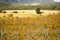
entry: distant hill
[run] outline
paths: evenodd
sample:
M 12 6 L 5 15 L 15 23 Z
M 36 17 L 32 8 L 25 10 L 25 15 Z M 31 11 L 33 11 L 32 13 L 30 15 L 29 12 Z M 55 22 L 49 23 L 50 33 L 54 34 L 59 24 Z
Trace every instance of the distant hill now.
M 12 3 L 4 2 L 0 2 L 0 12 L 5 9 L 7 9 L 10 5 Z
M 41 9 L 46 9 L 46 10 L 49 9 L 49 10 L 53 9 L 54 10 L 55 9 L 56 10 L 56 9 L 59 9 L 60 10 L 60 2 L 54 2 L 53 0 L 0 0 L 0 11 L 2 11 L 2 10 L 7 10 L 7 9 L 10 10 L 12 9 L 15 10 L 16 8 L 17 10 L 19 9 L 20 10 L 20 9 L 34 9 L 37 8 L 37 6 L 36 5 L 40 5 L 38 7 L 40 7 Z M 24 4 L 24 5 L 21 5 L 21 4 Z M 28 6 L 25 5 L 28 4 Z M 34 6 L 31 6 L 33 4 Z M 35 5 L 35 4 L 37 4 Z
M 54 3 L 54 1 L 52 0 L 0 0 L 0 2 L 6 2 L 17 3 L 23 3 L 21 4 L 25 3 L 29 4 L 36 3 L 42 4 L 49 3 Z

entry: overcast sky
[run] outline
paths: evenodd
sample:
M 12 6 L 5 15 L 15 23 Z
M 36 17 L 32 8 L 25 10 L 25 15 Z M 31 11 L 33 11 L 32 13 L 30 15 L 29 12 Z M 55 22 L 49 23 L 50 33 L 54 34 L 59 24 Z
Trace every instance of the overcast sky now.
M 60 0 L 53 0 L 56 2 L 60 2 Z

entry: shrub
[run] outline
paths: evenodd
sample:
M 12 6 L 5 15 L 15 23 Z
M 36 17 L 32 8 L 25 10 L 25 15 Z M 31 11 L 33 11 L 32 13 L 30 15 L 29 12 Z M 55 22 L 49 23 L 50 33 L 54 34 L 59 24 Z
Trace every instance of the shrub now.
M 36 11 L 36 13 L 40 13 L 40 8 L 37 8 Z
M 15 13 L 19 13 L 16 11 L 12 12 Z
M 6 11 L 3 11 L 3 13 L 6 13 Z
M 37 8 L 36 11 L 37 14 L 40 14 L 44 12 L 40 12 L 40 8 Z
M 14 15 L 12 14 L 7 15 L 10 17 L 11 17 Z

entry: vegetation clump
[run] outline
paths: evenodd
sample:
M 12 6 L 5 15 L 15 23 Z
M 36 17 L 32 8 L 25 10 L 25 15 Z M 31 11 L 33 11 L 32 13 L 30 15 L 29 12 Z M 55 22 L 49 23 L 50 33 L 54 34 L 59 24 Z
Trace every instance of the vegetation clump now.
M 3 13 L 8 13 L 5 11 L 3 11 Z
M 12 12 L 15 13 L 19 13 L 16 11 Z
M 37 8 L 36 11 L 37 14 L 41 14 L 42 12 L 41 13 L 40 8 Z

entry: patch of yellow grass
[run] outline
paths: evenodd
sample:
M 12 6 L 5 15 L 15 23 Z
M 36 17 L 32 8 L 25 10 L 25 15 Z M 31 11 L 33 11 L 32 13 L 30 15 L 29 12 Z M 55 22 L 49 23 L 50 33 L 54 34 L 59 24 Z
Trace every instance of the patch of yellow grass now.
M 42 15 L 43 16 L 51 15 L 58 14 L 60 11 L 58 10 L 42 10 L 40 11 L 44 13 L 40 14 L 38 14 L 34 11 L 36 10 L 3 10 L 7 12 L 7 13 L 0 13 L 0 17 L 3 17 L 4 15 L 5 14 L 6 16 L 10 14 L 13 14 L 14 17 L 34 17 Z M 19 12 L 17 13 L 12 13 L 15 11 Z

